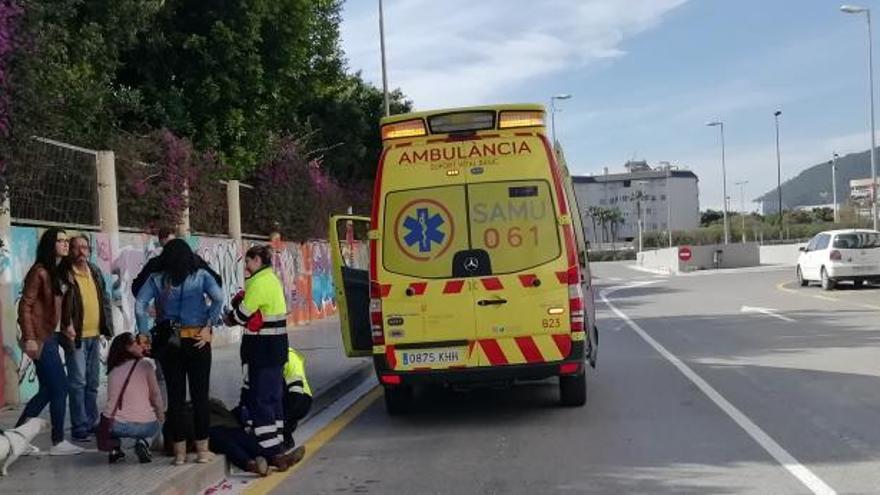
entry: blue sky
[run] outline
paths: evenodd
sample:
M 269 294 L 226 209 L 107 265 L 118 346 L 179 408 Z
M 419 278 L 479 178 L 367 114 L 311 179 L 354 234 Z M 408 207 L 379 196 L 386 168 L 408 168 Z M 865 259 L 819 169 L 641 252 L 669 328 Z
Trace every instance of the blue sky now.
M 547 102 L 551 94 L 571 93 L 574 98 L 560 103 L 562 110 L 557 116 L 557 133 L 575 174 L 600 174 L 604 167 L 617 171 L 630 158 L 670 162 L 690 168 L 700 176 L 701 208 L 721 206 L 722 186 L 718 131 L 703 125 L 710 120 L 724 120 L 727 147 L 728 195 L 732 196 L 732 208 L 739 209 L 739 192 L 732 183 L 747 179 L 746 196 L 752 199 L 776 186 L 776 171 L 773 111 L 781 108 L 781 145 L 783 182 L 813 163 L 869 148 L 866 31 L 864 17 L 839 13 L 840 2 L 824 0 L 512 0 L 385 0 L 386 29 L 390 86 L 401 88 L 420 110 L 465 105 L 508 102 Z M 342 28 L 343 44 L 351 70 L 361 70 L 367 79 L 380 85 L 377 0 L 347 0 Z M 860 3 L 880 13 L 880 0 Z M 875 33 L 875 59 L 880 60 Z

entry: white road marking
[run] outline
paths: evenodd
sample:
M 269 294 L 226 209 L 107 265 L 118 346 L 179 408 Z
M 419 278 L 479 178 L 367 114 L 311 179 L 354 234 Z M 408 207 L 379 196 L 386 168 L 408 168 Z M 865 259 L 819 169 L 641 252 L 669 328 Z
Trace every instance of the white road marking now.
M 748 417 L 731 403 L 680 359 L 665 348 L 636 323 L 611 303 L 606 296 L 616 291 L 635 287 L 632 285 L 610 288 L 601 292 L 600 296 L 609 308 L 646 342 L 672 364 L 750 436 L 781 465 L 813 493 L 819 495 L 836 495 L 836 491 L 796 459 Z
M 787 317 L 783 315 L 777 314 L 775 309 L 758 307 L 746 306 L 742 306 L 740 311 L 744 313 L 758 313 L 773 317 L 788 322 L 795 322 L 794 318 Z

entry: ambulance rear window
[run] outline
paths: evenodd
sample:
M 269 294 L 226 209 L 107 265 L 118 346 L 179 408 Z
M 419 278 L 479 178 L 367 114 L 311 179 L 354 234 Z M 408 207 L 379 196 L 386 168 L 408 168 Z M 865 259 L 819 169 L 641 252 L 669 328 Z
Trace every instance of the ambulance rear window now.
M 391 192 L 386 195 L 383 240 L 383 266 L 390 272 L 422 278 L 445 278 L 452 276 L 452 261 L 456 252 L 470 248 L 466 223 L 467 215 L 465 185 L 454 185 L 406 190 Z
M 489 254 L 494 274 L 503 274 L 529 269 L 556 259 L 562 253 L 554 206 L 549 182 L 537 181 L 512 181 L 472 184 L 468 186 L 468 197 L 470 201 L 470 236 L 473 249 L 485 249 Z

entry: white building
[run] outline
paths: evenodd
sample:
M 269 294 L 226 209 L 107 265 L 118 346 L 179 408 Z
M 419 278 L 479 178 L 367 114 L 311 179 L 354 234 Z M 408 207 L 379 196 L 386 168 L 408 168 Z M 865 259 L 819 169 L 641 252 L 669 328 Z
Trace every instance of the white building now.
M 692 171 L 679 169 L 667 165 L 652 170 L 645 161 L 635 162 L 626 162 L 627 173 L 609 174 L 607 168 L 603 175 L 573 177 L 574 187 L 587 238 L 592 243 L 611 242 L 611 227 L 607 224 L 604 229 L 599 221 L 591 218 L 591 207 L 620 210 L 623 222 L 615 227 L 613 241 L 632 241 L 638 237 L 638 221 L 640 208 L 644 232 L 665 232 L 671 227 L 672 231 L 698 228 L 700 222 L 698 178 Z

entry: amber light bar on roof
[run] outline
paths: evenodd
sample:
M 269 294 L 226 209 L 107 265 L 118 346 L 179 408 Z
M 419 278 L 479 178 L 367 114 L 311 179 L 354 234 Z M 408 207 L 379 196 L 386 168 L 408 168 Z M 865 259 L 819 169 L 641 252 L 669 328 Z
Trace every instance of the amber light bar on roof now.
M 381 132 L 382 140 L 410 137 L 423 136 L 427 134 L 423 119 L 406 120 L 406 121 L 392 123 L 382 126 Z
M 483 130 L 494 129 L 495 123 L 495 111 L 466 111 L 462 112 L 433 116 L 428 118 L 429 126 L 432 134 L 438 134 L 457 133 Z
M 505 129 L 525 127 L 545 126 L 544 116 L 544 112 L 540 111 L 501 111 L 499 118 L 499 129 Z

